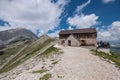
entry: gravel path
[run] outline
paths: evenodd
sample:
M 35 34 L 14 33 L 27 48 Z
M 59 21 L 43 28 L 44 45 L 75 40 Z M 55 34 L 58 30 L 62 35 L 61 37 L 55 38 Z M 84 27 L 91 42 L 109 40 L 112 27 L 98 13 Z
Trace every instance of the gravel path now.
M 44 62 L 39 60 L 39 58 L 32 57 L 32 58 L 26 61 L 26 62 L 19 66 L 9 72 L 2 75 L 1 74 L 1 78 L 3 76 L 5 77 L 0 79 L 1 80 L 39 80 L 39 78 L 43 76 L 43 75 L 47 73 L 51 73 L 53 77 L 48 80 L 120 80 L 120 70 L 114 66 L 114 65 L 107 62 L 103 60 L 102 60 L 98 57 L 91 54 L 90 53 L 89 49 L 78 47 L 64 47 L 59 45 L 55 45 L 55 47 L 61 48 L 64 52 L 58 59 L 58 57 L 52 58 L 53 61 L 53 59 L 59 61 L 56 65 L 52 65 L 51 59 L 45 59 L 45 61 Z M 42 74 L 39 73 L 33 74 L 32 71 L 36 71 L 41 69 L 42 66 L 44 66 L 48 71 Z
M 52 78 L 49 80 L 120 80 L 120 70 L 117 69 L 114 65 L 102 60 L 98 57 L 91 54 L 90 53 L 89 49 L 82 48 L 78 47 L 69 47 L 55 46 L 61 48 L 64 52 L 63 56 L 61 60 L 58 64 L 56 64 L 54 68 L 50 71 L 52 75 Z

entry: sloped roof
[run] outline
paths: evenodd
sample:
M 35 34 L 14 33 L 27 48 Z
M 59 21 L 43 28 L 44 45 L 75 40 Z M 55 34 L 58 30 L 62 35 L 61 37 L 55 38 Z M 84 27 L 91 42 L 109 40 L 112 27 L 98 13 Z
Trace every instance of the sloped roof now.
M 59 35 L 60 34 L 68 34 L 81 33 L 96 33 L 96 31 L 97 33 L 96 28 L 84 28 L 86 29 L 81 29 L 69 30 L 64 30 L 60 31 Z

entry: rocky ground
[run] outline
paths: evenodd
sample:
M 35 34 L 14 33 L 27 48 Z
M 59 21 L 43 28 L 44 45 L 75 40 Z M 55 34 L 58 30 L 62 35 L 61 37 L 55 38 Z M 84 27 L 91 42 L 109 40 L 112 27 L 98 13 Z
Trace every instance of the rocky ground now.
M 47 44 L 49 45 L 45 47 L 41 50 L 40 51 L 38 54 L 27 60 L 20 65 L 11 70 L 7 72 L 5 72 L 1 74 L 0 75 L 0 80 L 39 80 L 39 78 L 43 76 L 45 74 L 49 73 L 50 70 L 54 67 L 55 63 L 59 61 L 61 59 L 59 53 L 61 54 L 62 52 L 61 50 L 57 52 L 53 52 L 53 55 L 51 55 L 47 57 L 41 57 L 40 53 L 41 54 L 42 53 L 52 45 L 54 44 L 54 42 L 49 44 Z
M 63 56 L 61 60 L 57 65 L 56 63 L 55 67 L 51 70 L 52 78 L 49 80 L 120 80 L 120 70 L 114 66 L 114 65 L 107 62 L 103 60 L 102 60 L 98 57 L 91 54 L 90 55 L 90 50 L 85 48 L 75 47 L 69 47 L 57 46 L 60 47 L 64 52 Z
M 120 70 L 118 70 L 118 68 L 114 67 L 116 66 L 112 64 L 105 61 L 94 55 L 90 54 L 90 50 L 85 48 L 77 47 L 68 47 L 62 46 L 57 44 L 57 45 L 54 46 L 63 50 L 61 51 L 65 52 L 59 56 L 57 55 L 42 60 L 38 57 L 34 57 L 28 60 L 21 65 L 19 66 L 7 73 L 5 73 L 1 75 L 0 76 L 1 79 L 0 80 L 38 80 L 42 77 L 46 74 L 48 73 L 52 75 L 50 77 L 49 75 L 49 80 L 120 80 Z M 4 76 L 3 78 L 1 77 Z M 42 73 L 41 71 L 42 69 Z M 47 80 L 46 78 L 45 80 Z

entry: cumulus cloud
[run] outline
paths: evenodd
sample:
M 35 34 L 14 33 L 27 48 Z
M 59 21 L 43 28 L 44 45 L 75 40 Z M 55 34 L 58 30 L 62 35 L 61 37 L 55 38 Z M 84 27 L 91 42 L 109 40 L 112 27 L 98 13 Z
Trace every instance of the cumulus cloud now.
M 120 21 L 116 21 L 114 22 L 110 25 L 108 26 L 108 30 L 100 30 L 98 33 L 98 38 L 106 41 L 119 41 L 120 39 Z
M 102 0 L 102 2 L 106 4 L 111 2 L 115 2 L 115 0 Z
M 72 26 L 76 26 L 78 28 L 89 28 L 90 27 L 98 24 L 97 20 L 99 17 L 94 14 L 86 15 L 82 14 L 84 15 L 77 15 L 77 14 L 73 17 L 68 18 L 68 20 L 67 20 L 70 25 Z
M 61 30 L 56 30 L 55 32 L 47 34 L 50 36 L 53 37 L 59 37 L 59 35 L 58 35 L 60 31 Z
M 73 17 L 69 17 L 67 20 L 67 22 L 68 22 L 70 26 L 76 26 L 78 28 L 88 28 L 98 24 L 98 21 L 97 21 L 99 17 L 100 16 L 96 16 L 93 12 L 93 14 L 86 15 L 83 13 L 82 12 L 83 8 L 84 8 L 88 5 L 90 4 L 91 0 L 86 1 L 88 2 L 83 3 L 83 4 L 78 6 L 75 11 L 76 13 L 76 15 L 75 13 Z
M 0 0 L 0 19 L 1 19 L 5 21 L 10 22 L 8 23 L 12 26 L 10 27 L 0 27 L 0 30 L 3 30 L 11 28 L 23 27 L 31 30 L 32 30 L 34 33 L 36 29 L 40 29 L 40 31 L 44 33 L 48 31 L 49 29 L 53 29 L 54 27 L 58 26 L 58 23 L 59 25 L 61 19 L 60 18 L 61 15 L 64 10 L 64 6 L 68 3 L 67 2 L 66 0 L 59 0 L 55 3 L 51 2 L 51 0 Z

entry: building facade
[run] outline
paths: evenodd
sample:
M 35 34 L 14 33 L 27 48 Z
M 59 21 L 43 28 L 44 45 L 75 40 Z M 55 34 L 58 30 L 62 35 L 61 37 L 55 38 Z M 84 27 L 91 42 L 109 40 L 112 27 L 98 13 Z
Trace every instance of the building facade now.
M 70 30 L 64 30 L 60 31 L 59 36 L 60 42 L 62 45 L 69 46 L 96 46 L 97 42 L 96 40 L 97 36 L 97 32 L 95 28 L 84 28 L 86 29 L 82 29 Z

